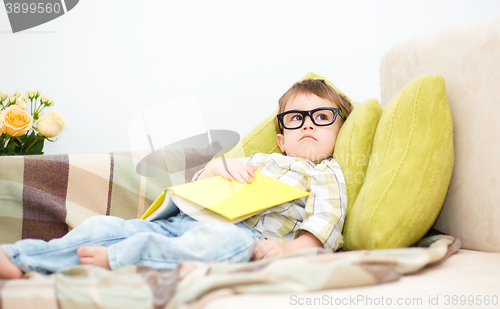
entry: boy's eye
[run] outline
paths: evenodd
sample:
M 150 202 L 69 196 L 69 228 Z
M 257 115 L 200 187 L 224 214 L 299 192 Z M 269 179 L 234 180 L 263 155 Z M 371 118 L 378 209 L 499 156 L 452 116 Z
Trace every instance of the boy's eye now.
M 300 114 L 296 114 L 291 117 L 291 121 L 302 121 L 303 116 Z
M 318 111 L 317 111 L 313 114 L 316 124 L 321 125 L 328 125 L 332 123 L 333 123 L 335 114 L 330 110 L 320 110 Z
M 320 114 L 316 116 L 316 120 L 323 121 L 327 121 L 329 120 L 329 116 L 326 114 Z

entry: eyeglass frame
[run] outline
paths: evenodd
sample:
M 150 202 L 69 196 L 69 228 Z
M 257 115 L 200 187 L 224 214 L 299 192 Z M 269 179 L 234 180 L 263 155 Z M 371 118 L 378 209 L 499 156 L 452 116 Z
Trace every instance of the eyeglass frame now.
M 305 122 L 306 116 L 309 116 L 312 122 L 317 126 L 328 126 L 333 124 L 336 120 L 337 116 L 339 116 L 344 120 L 346 119 L 343 113 L 339 108 L 321 107 L 322 108 L 318 108 L 307 111 L 299 110 L 291 110 L 281 113 L 276 116 L 280 125 L 285 129 L 289 130 L 293 130 L 302 128 Z M 315 112 L 316 112 L 321 110 L 331 110 L 334 114 L 333 120 L 331 123 L 327 124 L 317 124 L 312 116 Z M 291 113 L 298 113 L 302 115 L 303 116 L 301 125 L 295 128 L 288 128 L 284 125 L 284 121 L 283 118 L 286 114 L 290 114 Z

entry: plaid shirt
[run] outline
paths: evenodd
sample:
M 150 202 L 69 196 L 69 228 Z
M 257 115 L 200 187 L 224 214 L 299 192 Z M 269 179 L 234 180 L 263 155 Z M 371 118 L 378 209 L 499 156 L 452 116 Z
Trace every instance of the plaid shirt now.
M 341 233 L 343 227 L 347 205 L 346 184 L 342 171 L 337 161 L 330 157 L 318 163 L 314 163 L 306 159 L 291 157 L 275 153 L 271 154 L 263 154 L 259 153 L 249 158 L 247 162 L 258 166 L 258 172 L 277 179 L 291 185 L 309 192 L 309 196 L 279 205 L 261 212 L 244 221 L 262 233 L 264 237 L 284 243 L 300 236 L 304 231 L 308 231 L 320 240 L 326 249 L 337 250 L 342 246 L 343 240 Z

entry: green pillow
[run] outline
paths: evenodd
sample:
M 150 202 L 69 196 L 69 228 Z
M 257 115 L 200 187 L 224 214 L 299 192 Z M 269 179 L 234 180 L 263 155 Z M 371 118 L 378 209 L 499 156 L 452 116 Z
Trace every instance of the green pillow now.
M 383 112 L 375 133 L 371 158 L 368 167 L 365 181 L 346 219 L 344 230 L 344 248 L 349 250 L 356 249 L 370 249 L 404 247 L 414 244 L 427 232 L 437 218 L 445 198 L 452 173 L 454 161 L 453 136 L 452 120 L 445 89 L 444 78 L 439 75 L 434 76 L 424 75 L 411 82 L 391 100 Z
M 273 113 L 255 127 L 241 139 L 240 143 L 227 153 L 225 155 L 226 158 L 235 158 L 252 156 L 256 153 L 282 153 L 277 143 L 276 137 L 277 133 L 275 127 L 274 120 L 277 114 L 278 108 L 276 108 Z M 301 79 L 323 79 L 333 88 L 339 93 L 345 95 L 333 84 L 321 76 L 311 72 L 309 72 Z M 278 98 L 276 98 L 276 106 L 278 106 Z M 283 93 L 287 90 L 288 89 L 284 89 Z
M 274 122 L 278 109 L 277 107 L 273 113 L 261 122 L 242 138 L 240 142 L 235 147 L 225 154 L 225 158 L 235 158 L 248 157 L 258 153 L 282 153 L 277 143 L 276 135 L 277 135 Z
M 338 93 L 343 95 L 352 102 L 348 96 L 347 96 L 339 89 L 332 83 L 325 78 L 319 75 L 312 72 L 308 72 L 301 80 L 312 79 L 322 79 Z
M 382 107 L 376 99 L 369 99 L 355 107 L 343 125 L 338 135 L 334 151 L 334 157 L 338 162 L 342 169 L 346 181 L 348 202 L 346 215 L 348 215 L 363 184 L 366 176 L 366 172 L 372 149 L 373 141 L 377 126 L 382 114 Z

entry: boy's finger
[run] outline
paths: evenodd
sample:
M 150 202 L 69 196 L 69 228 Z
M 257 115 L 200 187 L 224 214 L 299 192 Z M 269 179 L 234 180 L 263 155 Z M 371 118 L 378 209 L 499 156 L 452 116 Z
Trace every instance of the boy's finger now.
M 244 183 L 246 181 L 238 171 L 234 172 L 233 171 L 232 175 L 236 181 L 238 181 L 240 183 Z
M 266 249 L 267 245 L 268 244 L 264 241 L 262 244 L 258 246 L 256 244 L 256 249 L 254 249 L 255 256 L 254 258 L 255 260 L 259 260 L 263 258 L 265 255 L 267 251 Z
M 247 164 L 246 167 L 247 170 L 251 172 L 253 172 L 259 168 L 255 165 L 251 164 Z
M 272 256 L 273 246 L 272 247 L 271 243 L 266 243 L 266 244 L 263 248 L 261 252 L 261 259 L 263 259 L 269 257 L 271 254 Z
M 272 256 L 272 250 L 268 251 L 267 251 L 265 255 L 264 254 L 263 258 L 271 258 Z
M 252 177 L 254 177 L 248 174 L 245 175 L 247 175 L 246 180 L 247 183 L 252 183 Z
M 258 260 L 260 256 L 259 249 L 254 249 L 253 254 L 252 252 L 252 257 L 254 260 Z
M 221 176 L 225 179 L 229 181 L 233 180 L 232 179 L 232 177 L 230 173 L 226 172 L 223 173 L 219 176 Z
M 265 246 L 266 241 L 264 240 L 257 242 L 254 247 L 253 253 L 251 254 L 255 255 L 257 251 L 258 252 L 261 249 L 264 244 Z
M 274 251 L 270 251 L 263 257 L 266 258 L 272 258 L 277 256 L 278 255 L 277 251 L 272 250 Z
M 249 172 L 245 167 L 244 167 L 239 170 L 239 176 L 241 177 L 242 181 L 239 183 L 248 182 L 246 183 L 251 183 L 252 181 L 252 176 Z
M 249 166 L 248 165 L 246 171 L 252 178 L 256 176 L 253 167 Z

